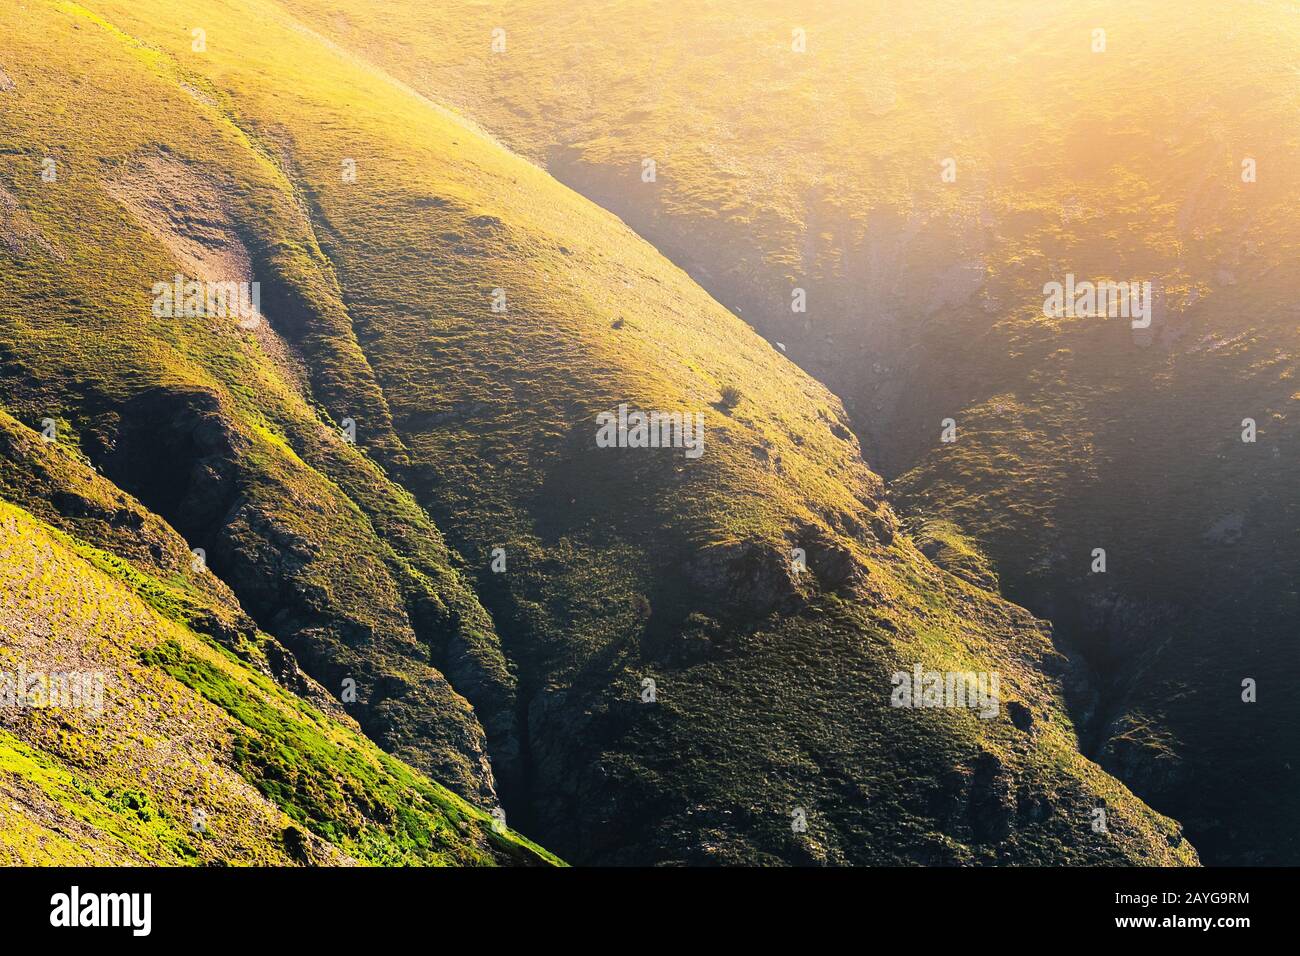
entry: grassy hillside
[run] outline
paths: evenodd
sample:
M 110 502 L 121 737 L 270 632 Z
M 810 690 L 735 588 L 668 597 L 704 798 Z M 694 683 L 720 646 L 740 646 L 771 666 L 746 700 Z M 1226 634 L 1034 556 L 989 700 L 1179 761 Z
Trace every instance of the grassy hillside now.
M 1101 698 L 1078 710 L 1088 751 L 1156 806 L 1182 819 L 1210 859 L 1226 863 L 1293 862 L 1300 858 L 1294 653 L 1300 542 L 1294 483 L 1297 455 L 1295 208 L 1300 181 L 1293 113 L 1300 82 L 1293 60 L 1300 20 L 1289 2 L 1162 2 L 1133 5 L 1104 0 L 888 3 L 834 2 L 525 4 L 382 4 L 372 0 L 284 0 L 284 5 L 339 44 L 465 112 L 560 179 L 615 212 L 845 402 L 851 426 L 917 521 L 951 520 L 990 555 L 1007 594 L 1052 621 L 1098 673 Z M 1135 330 L 1125 318 L 1044 316 L 1043 284 L 1077 278 L 1151 281 L 1155 299 L 1151 328 Z M 1270 688 L 1252 705 L 1240 699 L 1246 677 Z M 1107 573 L 1092 573 L 1093 548 L 1107 550 Z M 957 441 L 940 442 L 943 420 L 957 424 Z M 1240 440 L 1246 418 L 1258 425 L 1256 442 Z M 792 311 L 794 289 L 806 294 L 807 311 Z
M 7 864 L 65 864 L 451 865 L 555 862 L 553 857 L 508 830 L 495 830 L 492 818 L 374 747 L 348 718 L 331 716 L 285 690 L 240 657 L 260 660 L 256 645 L 233 651 L 190 628 L 190 601 L 180 588 L 145 574 L 131 564 L 55 529 L 16 506 L 0 502 L 0 622 L 6 639 L 0 657 L 6 675 L 26 674 L 30 708 L 0 708 L 0 860 Z M 41 688 L 60 685 L 67 675 L 85 675 L 81 697 L 63 698 Z
M 499 796 L 513 825 L 576 863 L 1196 863 L 1197 855 L 1178 828 L 1081 755 L 1065 698 L 1090 694 L 1087 679 L 1030 614 L 926 558 L 900 529 L 836 399 L 620 222 L 440 106 L 338 45 L 274 0 L 34 2 L 2 65 L 14 85 L 0 119 L 5 141 L 21 144 L 2 185 L 12 204 L 0 312 L 5 331 L 0 399 L 23 427 L 55 419 L 60 455 L 85 459 L 185 538 L 148 562 L 162 574 L 184 546 L 206 548 L 216 602 L 280 641 L 331 695 L 353 673 L 366 694 L 348 711 L 378 744 L 485 806 Z M 321 755 L 303 705 L 186 628 L 129 643 L 143 668 L 238 723 L 226 761 L 267 798 L 354 857 L 372 836 L 363 824 L 346 828 L 329 789 L 288 785 Z M 152 317 L 149 290 L 178 270 L 263 282 L 263 324 Z M 993 720 L 963 710 L 891 708 L 892 673 L 914 667 L 999 674 L 1003 703 Z M 704 415 L 705 450 L 597 447 L 596 416 L 620 406 Z M 88 523 L 67 502 L 13 477 L 4 495 L 49 521 Z M 356 769 L 366 789 L 389 795 L 411 772 L 372 754 L 399 782 Z M 61 158 L 57 183 L 35 176 L 43 152 Z M 22 449 L 8 468 L 32 470 Z M 399 834 L 393 855 L 416 851 Z
M 202 88 L 203 82 L 75 4 L 41 4 L 10 11 L 5 69 L 13 81 L 0 121 L 10 150 L 3 190 L 15 209 L 0 301 L 5 375 L 0 380 L 5 408 L 32 429 L 53 421 L 53 435 L 178 530 L 260 626 L 296 654 L 306 671 L 342 699 L 345 681 L 355 681 L 356 699 L 348 709 L 380 744 L 487 808 L 496 805 L 495 773 L 513 773 L 514 689 L 492 625 L 426 513 L 370 459 L 343 439 L 342 419 L 362 420 L 374 446 L 398 444 L 385 425 L 387 412 L 339 300 L 336 280 L 318 247 L 294 186 Z M 237 281 L 257 276 L 263 286 L 262 308 L 279 322 L 246 329 L 232 319 L 157 318 L 152 313 L 152 286 L 179 273 L 202 280 Z M 45 155 L 56 162 L 55 182 L 39 177 Z M 47 54 L 52 42 L 72 48 L 57 65 Z M 495 767 L 486 754 L 489 738 L 497 749 Z M 21 482 L 15 482 L 16 501 L 27 504 Z M 307 370 L 306 358 L 327 356 Z

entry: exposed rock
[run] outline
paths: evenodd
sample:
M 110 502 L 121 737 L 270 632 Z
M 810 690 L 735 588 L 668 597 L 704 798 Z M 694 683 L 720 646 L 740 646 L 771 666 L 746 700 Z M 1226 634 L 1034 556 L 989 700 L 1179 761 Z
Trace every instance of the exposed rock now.
M 1006 706 L 1007 713 L 1013 725 L 1020 730 L 1028 732 L 1034 724 L 1034 718 L 1031 709 L 1019 701 L 1009 701 Z
M 734 612 L 745 611 L 760 617 L 783 603 L 798 598 L 798 590 L 789 558 L 772 549 L 753 542 L 737 542 L 711 546 L 696 554 L 686 565 L 686 573 L 691 584 L 702 591 L 709 599 Z
M 898 521 L 892 511 L 887 509 L 881 509 L 870 517 L 869 522 L 873 533 L 878 541 L 883 544 L 888 545 L 893 542 L 898 530 Z
M 1171 741 L 1155 736 L 1150 728 L 1134 725 L 1127 719 L 1106 729 L 1106 741 L 1097 758 L 1102 767 L 1122 780 L 1137 794 L 1145 800 L 1172 793 L 1185 784 L 1183 765 Z
M 984 752 L 976 759 L 968 792 L 968 820 L 974 840 L 978 842 L 999 842 L 1010 834 L 1015 814 L 1015 804 L 1012 797 L 1009 777 L 1000 759 L 990 753 Z
M 800 537 L 807 554 L 808 569 L 826 589 L 834 589 L 862 576 L 865 570 L 858 564 L 849 548 L 819 530 L 812 530 L 810 535 Z
M 290 651 L 275 641 L 267 641 L 263 647 L 272 677 L 278 684 L 310 702 L 319 709 L 338 719 L 352 722 L 338 699 L 327 691 L 300 668 L 296 659 Z
M 1053 811 L 1052 800 L 1045 794 L 1022 786 L 1017 796 L 1017 811 L 1019 819 L 1027 823 L 1040 823 L 1048 819 Z

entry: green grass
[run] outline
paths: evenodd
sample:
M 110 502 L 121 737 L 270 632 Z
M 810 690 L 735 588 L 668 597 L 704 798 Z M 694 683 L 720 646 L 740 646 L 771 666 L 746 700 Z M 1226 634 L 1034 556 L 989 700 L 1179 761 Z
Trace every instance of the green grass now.
M 337 421 L 354 416 L 366 446 L 400 465 L 401 449 L 386 423 L 387 412 L 339 298 L 338 282 L 301 210 L 302 192 L 285 174 L 275 149 L 234 122 L 224 92 L 212 108 L 186 91 L 215 87 L 171 53 L 128 35 L 99 9 L 71 3 L 41 3 L 31 11 L 45 31 L 28 29 L 6 68 L 24 76 L 15 103 L 5 103 L 5 134 L 59 156 L 63 175 L 53 184 L 22 175 L 18 163 L 6 168 L 4 183 L 55 253 L 7 261 L 0 311 L 21 375 L 7 376 L 0 387 L 5 408 L 29 428 L 50 416 L 60 423 L 58 441 L 117 480 L 186 537 L 185 548 L 202 547 L 234 598 L 336 693 L 343 677 L 353 677 L 362 689 L 354 714 L 389 748 L 486 807 L 497 803 L 492 777 L 481 766 L 486 742 L 508 748 L 513 737 L 514 687 L 491 622 L 429 517 L 371 457 L 338 439 Z M 311 359 L 306 383 L 295 381 L 272 346 L 228 323 L 157 320 L 150 315 L 149 286 L 179 269 L 166 243 L 152 230 L 172 220 L 182 235 L 208 213 L 219 217 L 227 240 L 245 244 L 289 350 Z M 195 513 L 152 496 L 147 458 L 164 442 L 160 464 L 177 468 L 163 483 L 181 491 L 196 457 L 216 453 L 228 468 L 225 499 Z M 45 43 L 74 46 L 78 75 L 97 78 L 99 93 L 60 104 L 65 74 L 45 61 Z M 221 429 L 214 448 L 193 449 L 187 407 Z M 104 544 L 152 563 L 126 529 L 106 530 Z M 117 200 L 124 187 L 167 209 L 137 216 Z M 375 711 L 376 688 L 396 679 L 417 689 Z M 188 559 L 170 553 L 161 580 L 187 574 Z M 26 502 L 24 462 L 12 466 L 14 499 Z M 110 111 L 128 119 L 111 130 L 96 120 Z M 299 547 L 297 560 L 270 561 L 287 547 Z M 452 661 L 444 653 L 463 644 L 469 650 Z M 357 635 L 374 635 L 363 652 L 357 649 Z
M 280 706 L 272 707 L 219 667 L 189 654 L 174 641 L 141 651 L 141 662 L 164 671 L 235 718 L 243 727 L 235 733 L 232 762 L 238 771 L 293 820 L 340 847 L 351 856 L 379 865 L 488 863 L 493 857 L 487 848 L 472 843 L 491 844 L 517 861 L 557 862 L 553 856 L 512 833 L 497 835 L 489 817 L 389 756 L 341 747 L 335 730 L 324 717 L 257 675 L 250 678 L 262 695 L 275 695 Z M 357 814 L 358 805 L 365 807 L 365 815 Z
M 615 218 L 362 58 L 325 43 L 277 1 L 193 2 L 182 14 L 160 0 L 92 0 L 81 5 L 36 3 L 3 65 L 20 90 L 0 129 L 29 150 L 58 150 L 70 172 L 51 190 L 14 175 L 5 183 L 64 259 L 7 259 L 0 301 L 6 360 L 23 373 L 0 380 L 4 405 L 27 426 L 57 406 L 88 458 L 199 547 L 241 608 L 290 649 L 330 695 L 352 673 L 368 692 L 353 716 L 383 748 L 481 806 L 470 810 L 333 724 L 186 629 L 130 644 L 130 658 L 186 702 L 213 740 L 230 731 L 219 762 L 293 825 L 351 857 L 374 862 L 467 862 L 537 853 L 512 836 L 504 846 L 481 826 L 495 795 L 478 757 L 489 757 L 513 823 L 574 862 L 988 862 L 1195 863 L 1195 851 L 1168 838 L 1176 828 L 1083 758 L 1065 708 L 1060 655 L 1026 612 L 935 568 L 902 532 L 836 398 Z M 221 325 L 151 319 L 147 291 L 180 254 L 156 234 L 160 217 L 132 213 L 122 191 L 145 191 L 178 179 L 177 196 L 147 196 L 182 224 L 238 234 L 266 287 L 263 305 L 286 350 Z M 1037 714 L 1034 734 L 1000 721 L 890 709 L 889 673 L 924 664 L 1002 672 L 1005 691 Z M 595 415 L 620 405 L 706 415 L 704 457 L 595 448 Z M 178 600 L 104 558 L 103 567 L 184 619 Z M 1099 798 L 1117 803 L 1112 839 L 1095 839 L 1084 823 Z M 791 804 L 815 810 L 809 841 L 791 839 Z M 189 28 L 206 23 L 208 51 L 191 51 Z M 358 449 L 336 437 L 343 418 L 357 422 Z M 661 703 L 639 702 L 645 676 L 657 679 Z M 95 546 L 120 556 L 128 545 L 107 532 Z M 506 547 L 509 571 L 489 570 L 491 548 Z M 793 547 L 808 551 L 809 572 L 790 571 Z M 507 289 L 509 312 L 490 311 L 492 289 Z M 358 159 L 358 182 L 339 176 L 342 159 Z M 356 747 L 348 757 L 330 751 L 341 734 Z M 971 824 L 991 800 L 993 825 Z M 151 461 L 175 465 L 157 482 Z M 251 845 L 282 854 L 263 833 Z
M 12 673 L 17 663 L 31 671 L 87 670 L 105 675 L 105 711 L 5 710 L 0 728 L 0 790 L 10 811 L 26 808 L 28 813 L 6 814 L 4 847 L 16 861 L 166 864 L 353 862 L 387 865 L 555 864 L 558 859 L 512 831 L 495 829 L 488 815 L 376 747 L 353 726 L 325 713 L 271 681 L 234 654 L 186 628 L 172 605 L 157 599 L 161 589 L 142 574 L 3 504 L 5 602 L 0 607 L 7 635 L 3 667 Z M 49 837 L 58 830 L 72 833 L 79 852 Z M 293 836 L 298 825 L 320 838 L 314 845 Z M 48 635 L 32 628 L 44 620 Z
M 602 3 L 599 15 L 560 0 L 505 6 L 464 2 L 396 5 L 380 0 L 283 0 L 309 26 L 437 101 L 450 104 L 649 239 L 704 287 L 843 399 L 853 428 L 936 559 L 1054 620 L 1059 639 L 1080 649 L 1100 676 L 1105 705 L 1087 732 L 1092 752 L 1163 810 L 1194 817 L 1193 833 L 1225 864 L 1300 860 L 1294 786 L 1239 786 L 1240 779 L 1279 781 L 1300 758 L 1296 740 L 1272 728 L 1294 726 L 1297 684 L 1290 679 L 1300 538 L 1294 491 L 1297 432 L 1295 281 L 1298 138 L 1293 125 L 1299 21 L 1288 4 L 1169 0 L 1136 6 L 1110 0 L 1016 0 L 1006 3 L 722 2 L 669 11 L 649 0 Z M 1070 272 L 1081 278 L 1150 279 L 1161 297 L 1153 331 L 1138 334 L 1123 320 L 1045 318 L 1041 286 Z M 1176 775 L 1118 757 L 1131 723 L 1148 727 L 1178 755 Z M 1284 682 L 1268 705 L 1246 708 L 1209 675 L 1262 671 Z M 774 398 L 743 372 L 716 384 L 734 383 L 766 410 Z M 1107 547 L 1113 568 L 1104 579 L 1087 572 L 1093 547 Z M 971 540 L 974 551 L 932 531 L 937 520 Z M 1260 423 L 1257 444 L 1238 441 L 1242 418 Z M 939 443 L 941 421 L 958 422 L 958 442 Z M 790 312 L 794 287 L 807 291 L 807 314 Z M 494 54 L 489 38 L 503 27 L 509 49 Z M 656 161 L 657 181 L 641 181 L 642 159 Z M 806 53 L 791 50 L 793 29 L 806 31 Z M 1258 164 L 1257 182 L 1242 181 L 1245 158 Z M 1095 29 L 1106 31 L 1106 51 L 1092 52 Z M 955 160 L 955 182 L 940 176 L 946 158 Z M 1223 521 L 1240 537 L 1222 540 Z

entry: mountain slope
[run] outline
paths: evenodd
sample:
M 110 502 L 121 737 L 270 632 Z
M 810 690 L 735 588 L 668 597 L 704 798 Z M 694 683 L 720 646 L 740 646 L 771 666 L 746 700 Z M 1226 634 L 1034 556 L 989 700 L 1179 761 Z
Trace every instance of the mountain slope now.
M 454 104 L 569 185 L 615 212 L 845 401 L 852 427 L 917 522 L 946 517 L 987 551 L 1006 590 L 1084 651 L 1099 691 L 1077 707 L 1087 751 L 1159 809 L 1182 819 L 1209 860 L 1226 863 L 1286 863 L 1300 859 L 1295 638 L 1300 544 L 1297 496 L 1295 249 L 1297 75 L 1293 63 L 1300 21 L 1287 4 L 1065 2 L 961 3 L 762 2 L 659 5 L 633 0 L 586 5 L 379 4 L 369 0 L 283 0 L 316 28 L 425 93 Z M 1151 327 L 1121 317 L 1045 315 L 1044 284 L 1068 279 L 1151 282 Z M 1259 682 L 1258 701 L 1243 701 L 1245 680 Z M 1107 551 L 1106 573 L 1092 571 L 1097 547 Z
M 5 706 L 0 709 L 0 856 L 7 864 L 232 864 L 293 865 L 546 863 L 555 858 L 495 823 L 484 813 L 383 753 L 263 633 L 235 631 L 228 592 L 204 575 L 158 579 L 131 562 L 70 536 L 12 504 L 0 503 L 0 618 Z M 183 553 L 175 534 L 97 477 L 6 417 L 2 424 L 5 448 L 60 490 L 57 499 L 82 505 L 73 523 L 98 522 L 122 540 L 153 541 L 162 552 Z
M 349 709 L 382 745 L 487 807 L 495 805 L 495 772 L 511 773 L 513 686 L 491 624 L 426 514 L 348 441 L 317 403 L 329 399 L 366 422 L 378 444 L 384 408 L 290 183 L 202 92 L 157 56 L 75 5 L 39 5 L 12 17 L 37 15 L 49 32 L 13 27 L 7 71 L 15 80 L 0 121 L 15 152 L 5 193 L 19 212 L 0 307 L 5 327 L 3 394 L 5 406 L 32 428 L 51 420 L 54 434 L 179 531 L 263 629 L 280 639 L 337 698 L 351 680 L 357 694 Z M 153 315 L 152 287 L 180 273 L 206 281 L 246 281 L 254 270 L 262 277 L 263 311 L 276 313 L 284 339 L 263 320 L 252 329 L 211 317 L 194 322 Z M 43 54 L 55 35 L 74 49 L 58 68 Z M 55 182 L 40 179 L 43 152 L 56 162 Z M 330 358 L 308 373 L 301 357 L 322 352 Z M 489 735 L 498 747 L 496 768 L 485 754 Z M 97 120 L 106 114 L 124 118 L 110 128 Z
M 332 692 L 344 674 L 403 683 L 392 706 L 359 708 L 359 725 L 385 747 L 485 803 L 497 789 L 513 824 L 575 862 L 1020 863 L 1195 863 L 1196 854 L 1177 828 L 1080 755 L 1064 699 L 1087 682 L 1030 614 L 931 564 L 900 530 L 836 400 L 618 221 L 460 119 L 336 46 L 268 0 L 174 4 L 151 1 L 35 4 L 40 29 L 27 31 L 3 65 L 16 87 L 3 129 L 30 161 L 43 146 L 65 158 L 59 183 L 7 179 L 23 238 L 0 307 L 8 331 L 3 398 L 18 419 L 35 424 L 58 409 L 57 435 L 184 535 L 252 616 Z M 180 268 L 263 281 L 263 325 L 152 318 L 149 291 Z M 891 708 L 892 675 L 915 667 L 999 675 L 1002 704 L 991 720 L 962 709 Z M 598 416 L 621 406 L 705 416 L 703 455 L 686 448 L 605 448 L 596 443 Z M 203 665 L 160 643 L 146 663 L 225 703 L 228 694 Z M 60 87 L 70 75 L 89 78 L 61 114 L 33 91 Z M 72 50 L 57 69 L 43 49 L 60 41 Z M 355 448 L 329 426 L 355 427 Z M 93 115 L 128 117 L 108 131 Z

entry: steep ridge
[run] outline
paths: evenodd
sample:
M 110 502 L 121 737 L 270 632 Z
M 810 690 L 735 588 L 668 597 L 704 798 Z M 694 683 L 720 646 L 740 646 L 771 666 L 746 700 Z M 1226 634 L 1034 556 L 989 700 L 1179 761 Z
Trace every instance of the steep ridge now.
M 254 627 L 219 580 L 190 564 L 191 553 L 174 531 L 68 453 L 0 412 L 0 472 L 6 499 L 20 487 L 36 513 L 0 501 L 0 790 L 0 860 L 7 864 L 118 865 L 294 865 L 555 863 L 556 859 L 374 746 L 327 692 L 300 671 L 278 643 Z
M 371 0 L 282 0 L 334 41 L 462 110 L 574 188 L 620 216 L 845 401 L 852 426 L 918 526 L 942 516 L 977 539 L 1007 591 L 1085 651 L 1102 695 L 1079 706 L 1088 751 L 1155 806 L 1183 820 L 1207 859 L 1225 863 L 1293 863 L 1300 858 L 1295 627 L 1300 614 L 1296 428 L 1295 205 L 1300 181 L 1293 113 L 1299 21 L 1291 4 L 1034 0 L 999 4 L 816 2 L 657 4 L 632 0 L 580 6 L 544 0 L 522 5 L 376 3 Z M 1151 282 L 1151 327 L 1134 329 L 1126 317 L 1044 315 L 1044 284 L 1068 279 Z M 1260 685 L 1257 701 L 1243 700 L 1245 681 Z M 1107 553 L 1106 572 L 1093 571 L 1096 548 Z M 956 441 L 941 441 L 951 419 Z
M 43 37 L 79 33 L 74 47 L 100 58 L 123 46 L 149 61 L 132 78 L 185 127 L 167 147 L 196 165 L 211 145 L 241 174 L 229 203 L 270 205 L 274 217 L 234 215 L 240 231 L 301 229 L 249 244 L 253 274 L 338 288 L 338 308 L 282 335 L 295 349 L 326 418 L 352 420 L 361 454 L 290 413 L 289 398 L 225 381 L 231 404 L 271 420 L 314 475 L 341 458 L 380 485 L 384 471 L 402 481 L 461 551 L 518 677 L 519 776 L 501 790 L 512 821 L 576 862 L 1196 862 L 1178 829 L 1081 756 L 1063 698 L 1087 684 L 1028 613 L 932 565 L 900 531 L 836 401 L 619 222 L 455 117 L 322 39 L 271 2 L 186 4 L 103 2 L 49 7 Z M 891 708 L 892 675 L 915 667 L 999 675 L 1002 704 L 990 720 L 966 710 Z M 704 415 L 702 455 L 685 448 L 608 448 L 597 445 L 597 415 L 620 407 Z M 222 446 L 217 461 L 257 461 L 266 502 L 303 499 L 275 469 L 300 466 L 278 443 L 275 461 Z M 337 333 L 345 374 L 376 383 L 359 415 L 315 382 L 334 375 L 330 336 Z M 258 549 L 222 545 L 249 562 L 212 565 L 257 617 Z M 87 168 L 142 161 L 159 148 L 144 135 L 84 147 Z M 210 382 L 235 345 L 204 329 L 185 370 Z M 146 315 L 150 270 L 121 267 L 113 275 L 128 315 Z M 10 361 L 43 383 L 87 376 L 65 352 L 61 368 L 39 351 Z M 274 627 L 311 673 L 320 635 Z M 258 527 L 236 513 L 216 531 L 219 544 Z M 319 627 L 358 611 L 347 601 L 316 609 Z M 356 542 L 360 526 L 322 530 L 318 543 Z M 265 163 L 243 166 L 231 144 L 250 144 Z M 10 71 L 22 89 L 37 61 L 18 58 Z M 254 366 L 264 378 L 285 384 L 273 355 Z M 142 110 L 129 94 L 106 94 L 122 114 Z M 329 315 L 351 319 L 355 341 L 331 324 Z M 260 430 L 244 427 L 243 442 L 273 444 Z M 204 94 L 182 110 L 186 86 Z M 175 436 L 207 433 L 185 421 Z M 354 498 L 363 486 L 333 479 Z M 129 223 L 119 203 L 103 213 Z M 442 719 L 439 701 L 418 714 Z M 176 421 L 168 413 L 129 421 Z M 375 540 L 391 540 L 372 517 Z
M 11 205 L 1 298 L 0 397 L 14 417 L 80 455 L 178 531 L 263 631 L 273 634 L 382 746 L 485 808 L 497 806 L 496 778 L 517 772 L 514 687 L 491 622 L 427 514 L 349 441 L 346 418 L 364 419 L 377 448 L 397 449 L 382 401 L 293 188 L 264 152 L 231 122 L 200 78 L 180 76 L 173 62 L 72 3 L 5 9 L 6 71 L 14 83 L 0 114 L 4 143 L 11 144 L 4 191 Z M 262 293 L 259 314 L 237 316 L 160 310 L 155 285 L 170 286 L 178 273 L 190 280 L 239 283 L 256 274 Z M 10 485 L 14 503 L 33 508 L 33 488 L 17 480 Z M 69 47 L 66 56 L 49 57 L 50 44 Z

